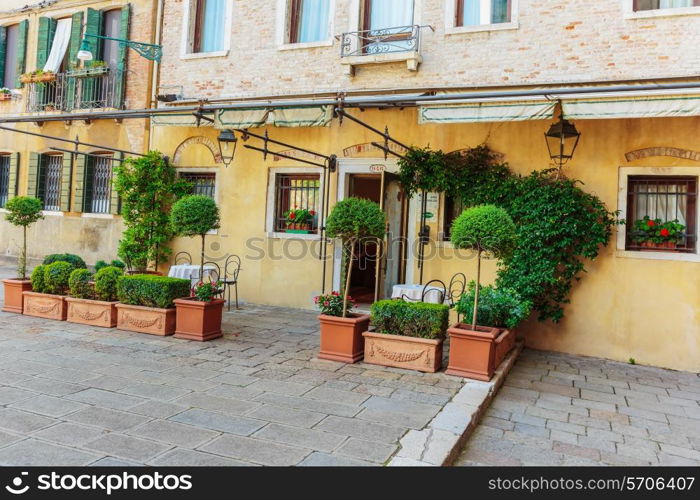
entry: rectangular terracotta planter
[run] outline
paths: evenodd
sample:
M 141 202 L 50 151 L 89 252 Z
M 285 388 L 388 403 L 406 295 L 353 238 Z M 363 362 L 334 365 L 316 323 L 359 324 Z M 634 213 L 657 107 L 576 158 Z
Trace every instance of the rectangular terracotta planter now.
M 515 330 L 505 329 L 496 339 L 495 351 L 494 370 L 498 368 L 508 354 L 513 348 L 515 346 L 516 334 Z
M 110 302 L 66 297 L 67 307 L 67 321 L 82 324 L 99 327 L 112 328 L 117 325 L 117 312 L 116 305 L 119 302 Z
M 439 370 L 442 364 L 442 355 L 443 339 L 428 339 L 387 334 L 367 331 L 363 333 L 365 341 L 364 361 L 367 363 L 433 373 Z
M 317 358 L 353 364 L 363 359 L 364 353 L 364 338 L 361 333 L 369 329 L 370 315 L 357 315 L 346 318 L 325 315 L 321 314 L 319 318 L 320 324 L 320 351 Z
M 119 329 L 154 335 L 165 336 L 174 334 L 176 321 L 176 308 L 171 308 L 165 309 L 131 305 L 116 303 L 117 312 L 117 328 Z
M 61 321 L 65 321 L 67 316 L 67 311 L 65 297 L 60 295 L 46 294 L 34 292 L 25 292 L 23 294 L 24 301 L 23 314 L 25 315 Z
M 29 280 L 13 279 L 3 279 L 4 293 L 4 303 L 2 311 L 14 313 L 22 314 L 23 310 L 23 293 L 32 290 L 31 281 Z
M 226 300 L 218 299 L 207 302 L 198 301 L 191 298 L 184 298 L 174 300 L 176 308 L 176 323 L 175 338 L 198 341 L 209 341 L 223 336 L 221 325 L 222 321 L 223 307 Z
M 447 330 L 450 338 L 450 349 L 448 367 L 445 373 L 453 375 L 484 381 L 489 381 L 492 377 L 495 370 L 513 346 L 515 338 L 514 332 L 492 327 L 477 326 L 475 331 L 468 325 L 460 323 Z

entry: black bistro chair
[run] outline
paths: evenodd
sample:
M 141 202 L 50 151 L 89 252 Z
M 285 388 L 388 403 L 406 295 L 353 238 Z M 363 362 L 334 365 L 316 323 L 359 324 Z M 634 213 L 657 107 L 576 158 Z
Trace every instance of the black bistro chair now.
M 192 265 L 192 259 L 191 255 L 187 252 L 185 251 L 181 251 L 176 254 L 174 258 L 174 265 Z
M 222 280 L 224 285 L 224 294 L 227 294 L 228 311 L 231 311 L 231 288 L 233 288 L 235 295 L 236 309 L 239 309 L 238 292 L 238 285 L 239 275 L 241 268 L 241 259 L 236 255 L 231 255 L 225 260 L 224 272 Z

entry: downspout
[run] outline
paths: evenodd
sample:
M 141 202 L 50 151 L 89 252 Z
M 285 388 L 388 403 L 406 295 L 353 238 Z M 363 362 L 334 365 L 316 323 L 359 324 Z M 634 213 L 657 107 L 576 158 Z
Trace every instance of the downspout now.
M 151 21 L 151 43 L 161 45 L 162 39 L 163 12 L 164 6 L 164 0 L 152 0 L 152 12 L 156 12 Z M 151 61 L 147 89 L 146 93 L 148 100 L 147 108 L 150 110 L 158 106 L 155 94 L 159 86 L 160 76 L 160 63 L 157 61 Z M 145 149 L 145 153 L 152 149 L 152 130 L 151 116 L 149 113 L 144 122 L 144 134 L 145 138 L 144 143 Z

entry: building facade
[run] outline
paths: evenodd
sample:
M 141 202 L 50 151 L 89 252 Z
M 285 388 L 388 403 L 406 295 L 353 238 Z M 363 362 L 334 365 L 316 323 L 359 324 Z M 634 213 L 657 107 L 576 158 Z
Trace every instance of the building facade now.
M 240 295 L 247 302 L 311 308 L 315 294 L 340 287 L 340 254 L 332 241 L 324 254 L 322 214 L 339 199 L 357 195 L 378 201 L 387 212 L 392 243 L 378 260 L 370 247 L 357 261 L 352 292 L 364 301 L 390 296 L 393 284 L 448 280 L 459 271 L 474 279 L 476 262 L 457 257 L 448 239 L 449 226 L 459 208 L 439 193 L 428 193 L 425 203 L 404 197 L 394 177 L 396 158 L 381 149 L 385 127 L 396 142 L 385 143 L 400 155 L 403 145 L 456 151 L 486 143 L 519 174 L 549 168 L 551 162 L 543 135 L 560 112 L 582 132 L 578 149 L 563 171 L 630 222 L 645 217 L 682 220 L 686 232 L 679 248 L 652 252 L 637 247 L 629 237 L 629 225 L 622 225 L 574 289 L 563 320 L 556 324 L 531 320 L 521 328 L 529 346 L 686 370 L 700 371 L 700 250 L 697 243 L 700 103 L 699 54 L 694 48 L 700 41 L 700 2 L 693 0 L 540 1 L 536 0 L 168 0 L 144 5 L 144 29 L 149 15 L 156 15 L 154 40 L 164 46 L 153 89 L 127 85 L 126 95 L 148 104 L 157 93 L 162 101 L 150 120 L 126 119 L 120 124 L 94 121 L 86 127 L 109 126 L 124 149 L 162 151 L 195 186 L 195 192 L 212 196 L 222 209 L 222 228 L 207 237 L 207 259 L 222 263 L 231 254 L 241 256 Z M 63 210 L 63 216 L 41 223 L 57 233 L 56 244 L 97 259 L 83 247 L 84 236 L 67 237 L 69 219 L 85 230 L 106 222 Z M 223 160 L 217 139 L 222 129 L 233 130 L 239 140 L 232 163 Z M 316 213 L 306 228 L 290 231 L 285 214 L 296 206 Z M 115 229 L 101 234 L 100 249 L 117 246 L 119 217 L 108 219 Z M 198 240 L 178 238 L 172 249 L 197 255 Z M 424 212 L 429 244 L 421 249 L 417 241 Z M 54 123 L 64 136 L 74 135 L 76 124 Z M 338 157 L 333 173 L 320 167 L 331 154 Z M 29 181 L 20 168 L 18 192 L 26 192 Z M 244 145 L 265 149 L 264 135 L 283 144 L 267 143 L 268 155 Z M 488 277 L 495 276 L 495 262 L 486 264 Z M 4 252 L 14 253 L 12 242 L 3 244 Z M 242 129 L 254 134 L 244 143 Z M 2 225 L 3 243 L 11 230 Z M 145 64 L 129 55 L 128 64 Z M 377 130 L 373 131 L 351 119 L 356 118 Z M 348 115 L 340 121 L 337 106 Z

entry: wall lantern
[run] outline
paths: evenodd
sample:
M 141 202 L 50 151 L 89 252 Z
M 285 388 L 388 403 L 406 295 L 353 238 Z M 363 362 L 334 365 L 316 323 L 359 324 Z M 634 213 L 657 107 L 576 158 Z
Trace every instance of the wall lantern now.
M 227 129 L 223 129 L 220 133 L 217 139 L 220 153 L 222 161 L 227 168 L 232 162 L 236 151 L 238 139 L 236 137 L 234 131 Z
M 556 166 L 560 168 L 572 158 L 579 142 L 580 134 L 572 123 L 565 119 L 560 114 L 559 121 L 553 124 L 545 134 L 549 155 Z

